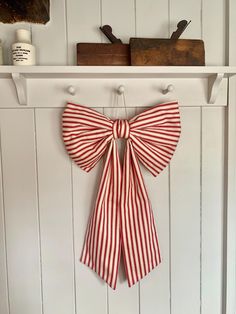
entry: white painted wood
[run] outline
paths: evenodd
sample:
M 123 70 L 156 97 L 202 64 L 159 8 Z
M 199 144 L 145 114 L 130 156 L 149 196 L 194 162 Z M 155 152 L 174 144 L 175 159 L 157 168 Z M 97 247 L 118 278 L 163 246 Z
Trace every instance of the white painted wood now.
M 205 78 L 218 73 L 225 73 L 225 76 L 231 76 L 236 74 L 236 66 L 52 66 L 0 66 L 0 77 L 2 78 L 11 77 L 11 73 L 21 73 L 26 75 L 26 78 L 81 78 L 117 78 L 121 77 L 134 78 L 156 78 L 160 77 L 171 78 Z
M 0 294 L 1 298 L 0 307 L 0 313 L 4 313 L 9 314 L 9 309 L 8 288 L 8 282 L 7 265 L 6 244 L 6 239 L 5 218 L 5 210 L 4 206 L 3 189 L 3 181 L 2 166 L 1 145 L 0 146 Z
M 101 24 L 103 25 L 108 24 L 112 26 L 113 32 L 116 37 L 121 39 L 123 43 L 129 43 L 129 38 L 135 36 L 135 2 L 132 0 L 122 0 L 118 1 L 114 0 L 102 0 L 101 15 Z M 109 42 L 104 35 L 102 37 L 102 42 Z
M 73 184 L 73 205 L 74 211 L 75 257 L 76 283 L 76 295 L 77 313 L 95 313 L 102 314 L 107 313 L 107 286 L 92 270 L 79 261 L 81 256 L 83 246 L 88 222 L 90 215 L 94 209 L 97 194 L 102 170 L 102 160 L 92 171 L 88 173 L 79 168 L 74 162 L 72 162 Z M 102 112 L 102 108 L 96 108 L 97 111 Z M 65 151 L 67 160 L 69 157 Z
M 12 73 L 12 78 L 15 85 L 17 95 L 18 99 L 20 105 L 27 105 L 27 86 L 26 79 L 22 74 L 18 73 Z
M 208 79 L 159 79 L 88 79 L 90 80 L 80 79 L 73 80 L 69 79 L 61 80 L 40 79 L 28 80 L 28 107 L 60 107 L 64 106 L 66 101 L 73 101 L 91 107 L 109 107 L 114 93 L 120 85 L 124 85 L 127 100 L 130 107 L 137 107 L 150 106 L 160 102 L 165 102 L 178 99 L 182 106 L 208 105 Z M 223 79 L 219 93 L 215 104 L 225 106 L 227 97 L 227 79 Z M 162 90 L 171 83 L 176 87 L 173 92 L 163 95 Z M 75 97 L 69 94 L 67 89 L 69 85 L 73 85 L 76 89 Z M 15 104 L 9 103 L 9 106 L 15 107 Z M 0 106 L 7 106 L 3 101 Z M 187 88 L 188 93 L 185 92 Z M 3 97 L 8 98 L 7 95 Z
M 177 23 L 181 20 L 185 19 L 186 20 L 191 20 L 190 24 L 186 29 L 181 37 L 182 38 L 201 39 L 201 0 L 181 0 L 181 2 L 178 0 L 170 0 L 170 32 L 171 30 L 170 36 L 174 30 L 175 31 L 177 27 Z
M 224 77 L 224 74 L 222 73 L 218 73 L 218 74 L 214 76 L 209 78 L 209 104 L 213 104 L 215 103 L 219 93 L 220 87 L 221 89 L 221 84 Z
M 222 262 L 223 250 L 223 222 L 224 200 L 224 147 L 225 127 L 224 122 L 225 118 L 224 113 L 224 108 L 216 108 L 202 108 L 202 174 L 201 193 L 202 197 L 201 216 L 202 221 L 201 236 L 201 265 L 201 300 L 202 302 L 201 306 L 202 314 L 214 313 L 217 314 L 222 314 L 222 275 L 223 266 Z
M 227 53 L 226 57 L 227 61 L 226 64 L 229 65 L 233 66 L 236 65 L 236 53 L 235 34 L 235 27 L 236 21 L 235 17 L 236 7 L 236 2 L 233 0 L 229 0 L 228 3 L 228 10 L 226 13 L 226 19 L 228 22 L 228 28 L 227 32 L 228 36 L 228 42 L 226 42 L 226 53 Z
M 181 314 L 186 313 L 199 314 L 200 304 L 200 108 L 182 108 L 181 114 L 182 131 L 180 141 L 170 166 L 170 178 L 171 240 L 171 312 L 173 314 Z
M 2 40 L 3 52 L 3 57 L 4 65 L 11 65 L 12 63 L 11 45 L 15 42 L 15 31 L 20 28 L 26 29 L 30 31 L 31 27 L 29 23 L 22 23 L 8 24 L 4 24 L 0 23 L 0 39 Z
M 136 37 L 163 38 L 169 38 L 169 18 L 168 1 L 164 0 L 145 0 L 147 1 L 140 0 L 136 0 L 136 26 L 137 32 Z
M 109 314 L 120 314 L 118 313 L 127 314 L 139 314 L 139 283 L 129 288 L 125 274 L 123 263 L 123 260 L 119 269 L 117 287 L 115 291 L 108 287 L 108 294 Z M 109 117 L 113 119 L 126 119 L 135 116 L 135 108 L 129 108 L 125 109 L 124 99 L 127 103 L 126 94 L 125 92 L 123 97 L 123 95 L 118 95 L 114 93 L 113 98 L 111 102 L 110 108 L 104 108 L 104 114 Z M 118 141 L 118 145 L 120 153 L 120 159 L 123 165 L 123 154 L 125 145 L 125 141 Z M 128 103 L 125 104 L 128 105 Z
M 71 164 L 66 155 L 62 139 L 61 130 L 61 110 L 50 109 L 48 110 L 36 109 L 36 129 L 37 147 L 38 177 L 39 203 L 41 234 L 42 268 L 43 302 L 44 314 L 59 313 L 57 314 L 71 313 L 75 313 L 75 288 L 73 242 L 73 223 L 71 173 Z
M 67 35 L 66 28 L 67 30 L 65 11 L 65 0 L 50 0 L 50 21 L 45 25 L 36 24 L 32 24 L 32 42 L 36 48 L 36 61 L 37 65 L 67 65 Z
M 236 109 L 235 105 L 236 99 L 236 78 L 229 79 L 229 89 L 228 112 L 227 118 L 228 122 L 228 129 L 227 127 L 228 137 L 227 158 L 228 158 L 226 167 L 227 175 L 227 189 L 226 193 L 227 205 L 226 221 L 225 226 L 227 228 L 225 234 L 227 241 L 226 248 L 223 252 L 226 254 L 225 267 L 225 283 L 224 296 L 226 300 L 224 305 L 226 314 L 234 314 L 236 310 L 236 245 L 235 241 L 236 237 L 236 213 L 235 209 L 236 199 L 236 193 L 235 189 L 236 183 L 236 171 L 235 167 L 236 153 L 235 137 L 236 131 Z
M 67 10 L 67 19 L 68 41 L 68 65 L 76 65 L 77 63 L 76 44 L 82 42 L 101 42 L 102 35 L 98 27 L 101 25 L 101 9 L 100 5 L 101 1 L 97 0 L 85 0 L 87 1 L 79 0 L 74 1 L 66 1 Z
M 224 265 L 225 269 L 224 274 L 225 275 L 223 295 L 225 299 L 224 306 L 224 310 L 226 314 L 234 314 L 236 311 L 236 241 L 236 213 L 235 209 L 236 199 L 236 193 L 235 189 L 236 183 L 236 171 L 235 167 L 236 153 L 235 139 L 236 129 L 236 105 L 235 107 L 236 100 L 236 79 L 232 77 L 229 81 L 228 103 L 227 122 L 227 163 L 226 167 L 227 175 L 227 194 L 226 199 L 227 205 L 227 209 L 225 225 L 225 240 L 228 242 L 223 253 L 227 256 L 224 260 Z M 236 21 L 235 17 L 236 7 L 236 2 L 233 0 L 228 1 L 228 11 L 226 14 L 226 18 L 228 21 L 228 41 L 229 39 L 227 54 L 227 64 L 232 65 L 236 65 L 236 53 L 235 30 Z
M 169 249 L 169 178 L 168 167 L 156 178 L 151 175 L 143 166 L 142 171 L 150 200 L 153 208 L 161 254 L 162 260 L 161 264 L 154 269 L 151 273 L 140 282 L 140 313 L 144 314 L 147 313 L 152 314 L 161 313 L 166 314 L 170 313 L 170 281 L 169 264 L 170 262 Z
M 35 148 L 34 129 L 33 110 L 1 110 L 0 118 L 2 155 L 5 216 L 6 244 L 9 290 L 10 310 L 11 314 L 25 313 L 26 314 L 42 314 L 41 288 L 40 281 L 41 274 L 40 269 L 39 230 L 38 219 L 36 173 L 35 164 Z
M 202 0 L 202 39 L 204 40 L 205 48 L 205 59 L 206 65 L 225 65 L 225 59 L 226 55 L 225 55 L 227 43 L 226 37 L 226 2 L 223 0 Z

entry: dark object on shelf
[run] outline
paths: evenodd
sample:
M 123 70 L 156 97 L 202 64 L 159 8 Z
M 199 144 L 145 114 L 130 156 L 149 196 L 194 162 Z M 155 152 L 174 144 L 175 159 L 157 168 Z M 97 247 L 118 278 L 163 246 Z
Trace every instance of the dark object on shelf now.
M 106 36 L 112 43 L 77 43 L 77 65 L 104 65 L 109 66 L 107 65 L 118 66 L 125 66 L 130 65 L 130 51 L 129 44 L 123 44 L 121 40 L 117 38 L 113 35 L 111 26 L 105 25 L 99 28 Z
M 177 29 L 176 31 L 172 33 L 171 38 L 172 39 L 179 39 L 179 38 L 190 23 L 192 21 L 181 20 L 177 25 Z
M 121 39 L 116 38 L 114 34 L 112 32 L 112 27 L 109 25 L 105 25 L 99 28 L 110 41 L 112 43 L 122 43 Z
M 45 24 L 49 21 L 50 17 L 50 0 L 23 0 L 25 1 L 19 0 L 0 0 L 0 22 L 7 23 L 25 22 Z
M 205 59 L 204 42 L 201 40 L 179 39 L 178 40 L 166 39 L 158 39 L 136 38 L 130 38 L 131 60 L 131 66 L 137 66 L 141 65 L 145 66 L 201 66 L 205 65 Z
M 201 66 L 205 65 L 205 56 L 204 43 L 202 40 L 182 39 L 178 39 L 182 34 L 191 21 L 181 20 L 177 25 L 177 30 L 173 32 L 170 39 L 139 38 L 130 38 L 131 61 L 131 65 L 136 66 L 142 65 L 153 66 Z

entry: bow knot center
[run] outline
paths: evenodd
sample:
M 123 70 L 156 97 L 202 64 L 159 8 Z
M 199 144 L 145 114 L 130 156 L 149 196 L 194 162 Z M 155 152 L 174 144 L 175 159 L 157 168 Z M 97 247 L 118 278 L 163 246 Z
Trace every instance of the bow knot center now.
M 119 138 L 123 138 L 127 139 L 129 137 L 130 129 L 129 123 L 128 120 L 124 120 L 118 119 L 114 121 L 113 128 L 113 135 L 115 139 Z

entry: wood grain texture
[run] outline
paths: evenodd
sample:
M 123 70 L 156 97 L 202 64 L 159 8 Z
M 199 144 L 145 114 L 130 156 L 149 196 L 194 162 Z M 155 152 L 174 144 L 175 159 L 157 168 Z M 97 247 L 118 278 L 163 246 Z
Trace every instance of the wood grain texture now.
M 44 24 L 48 22 L 50 18 L 50 0 L 26 0 L 22 1 L 18 0 L 10 0 L 6 1 L 2 0 L 0 2 L 0 22 L 6 23 L 10 23 L 21 22 L 40 23 Z
M 128 44 L 112 43 L 114 44 L 108 43 L 77 43 L 77 65 L 100 65 L 123 66 L 130 66 L 130 48 Z
M 199 40 L 188 40 L 184 39 L 174 40 L 165 39 L 145 38 L 130 38 L 131 64 L 133 66 L 196 66 L 200 66 L 205 65 L 205 54 L 204 45 L 203 41 Z
M 22 313 L 29 314 L 33 313 L 38 314 L 42 314 L 41 283 L 39 232 L 37 198 L 37 188 L 36 177 L 35 154 L 34 123 L 33 114 L 33 110 L 3 110 L 0 115 L 3 175 L 5 214 L 6 245 L 9 291 L 10 313 L 15 314 Z

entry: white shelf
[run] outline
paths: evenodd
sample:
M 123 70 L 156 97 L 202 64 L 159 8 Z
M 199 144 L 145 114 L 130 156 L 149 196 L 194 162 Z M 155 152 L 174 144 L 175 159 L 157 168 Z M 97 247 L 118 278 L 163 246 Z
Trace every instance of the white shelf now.
M 173 78 L 177 79 L 190 78 L 208 78 L 209 90 L 208 101 L 209 105 L 215 103 L 220 87 L 221 83 L 224 78 L 232 76 L 236 74 L 236 67 L 222 66 L 159 66 L 0 66 L 0 79 L 11 78 L 15 85 L 18 98 L 20 105 L 27 105 L 27 80 L 36 79 L 49 79 L 53 78 L 60 79 L 101 79 L 112 79 L 127 78 L 142 79 L 165 78 Z M 74 86 L 69 86 L 70 90 L 74 91 Z
M 0 78 L 10 78 L 14 72 L 21 74 L 26 78 L 117 78 L 121 77 L 128 78 L 144 78 L 167 77 L 183 77 L 196 78 L 207 77 L 221 73 L 226 77 L 231 76 L 236 74 L 236 67 L 222 66 L 0 66 Z

